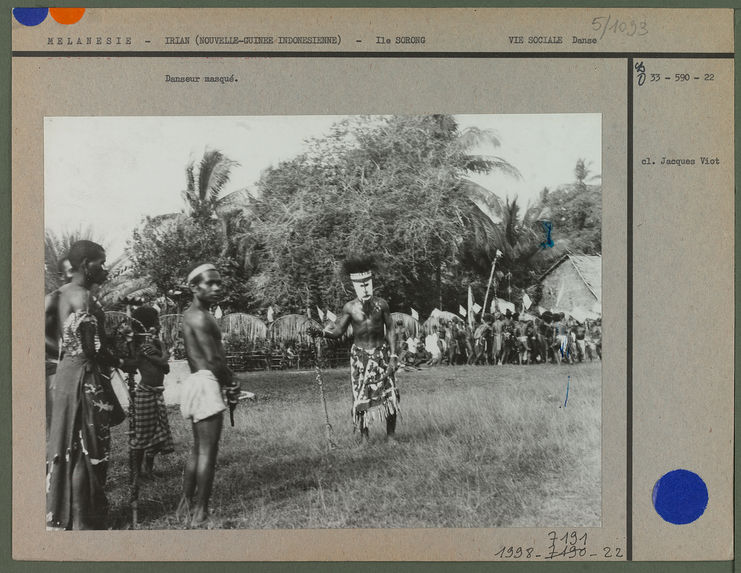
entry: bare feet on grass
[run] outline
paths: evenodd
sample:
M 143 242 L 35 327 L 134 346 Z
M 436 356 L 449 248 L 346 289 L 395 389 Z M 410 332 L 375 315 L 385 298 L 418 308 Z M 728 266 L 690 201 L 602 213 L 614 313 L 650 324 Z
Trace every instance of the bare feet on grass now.
M 210 515 L 207 509 L 197 507 L 194 509 L 193 516 L 191 521 L 190 526 L 194 528 L 201 527 L 205 525 L 209 522 Z

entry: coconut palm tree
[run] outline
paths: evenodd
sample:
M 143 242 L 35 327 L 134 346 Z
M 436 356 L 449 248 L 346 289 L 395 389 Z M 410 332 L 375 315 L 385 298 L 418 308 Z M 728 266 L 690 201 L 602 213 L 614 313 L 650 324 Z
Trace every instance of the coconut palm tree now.
M 91 227 L 83 228 L 82 227 L 75 230 L 58 233 L 47 229 L 45 232 L 45 292 L 48 293 L 54 291 L 65 283 L 60 275 L 59 268 L 61 262 L 67 255 L 72 244 L 80 240 L 88 240 L 103 244 L 94 238 L 92 229 Z
M 108 280 L 101 285 L 96 295 L 101 305 L 108 310 L 114 310 L 126 305 L 128 301 L 151 301 L 157 296 L 157 288 L 148 277 L 138 277 L 134 275 L 131 263 L 128 254 L 123 254 L 109 264 L 109 271 Z
M 220 151 L 207 149 L 199 163 L 197 178 L 195 171 L 195 161 L 190 161 L 186 168 L 186 187 L 182 192 L 182 196 L 185 201 L 189 215 L 195 218 L 201 217 L 214 219 L 218 218 L 217 211 L 217 205 L 222 193 L 224 186 L 228 183 L 232 168 L 239 163 L 228 158 Z

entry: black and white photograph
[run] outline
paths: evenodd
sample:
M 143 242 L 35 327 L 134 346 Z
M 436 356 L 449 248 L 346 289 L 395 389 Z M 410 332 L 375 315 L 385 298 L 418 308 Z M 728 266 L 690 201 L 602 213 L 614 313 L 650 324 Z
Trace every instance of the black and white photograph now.
M 602 117 L 600 113 L 378 115 L 45 117 L 44 123 L 44 178 L 46 433 L 46 528 L 51 530 L 308 529 L 598 527 L 602 524 Z

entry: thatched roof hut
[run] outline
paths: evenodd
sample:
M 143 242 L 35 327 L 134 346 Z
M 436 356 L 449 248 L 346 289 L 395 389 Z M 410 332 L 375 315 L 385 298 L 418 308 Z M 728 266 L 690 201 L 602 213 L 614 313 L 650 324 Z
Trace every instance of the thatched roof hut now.
M 222 333 L 225 337 L 234 336 L 244 337 L 253 342 L 259 339 L 266 339 L 268 336 L 268 328 L 264 321 L 258 317 L 253 315 L 242 313 L 230 313 L 222 316 L 223 317 L 219 320 Z
M 344 340 L 353 338 L 353 328 L 351 322 L 347 327 L 345 332 L 343 336 L 337 340 Z M 336 323 L 337 322 L 327 318 L 323 322 L 323 327 L 325 328 Z
M 418 320 L 407 314 L 399 312 L 395 312 L 391 314 L 394 323 L 395 325 L 397 321 L 401 320 L 405 329 L 409 332 L 411 336 L 417 337 L 421 329 L 421 326 Z
M 584 311 L 588 311 L 593 314 L 601 314 L 601 275 L 602 262 L 600 254 L 595 256 L 567 254 L 562 257 L 541 276 L 539 281 L 542 286 L 542 297 L 538 304 L 543 307 L 558 312 L 570 313 Z
M 425 335 L 431 333 L 433 325 L 440 328 L 441 322 L 457 321 L 461 324 L 464 324 L 463 319 L 456 314 L 451 312 L 438 310 L 437 312 L 433 314 L 425 321 L 421 327 L 421 333 Z
M 307 333 L 308 327 L 322 328 L 321 324 L 301 314 L 289 314 L 277 318 L 270 326 L 268 330 L 268 337 L 272 340 L 277 342 L 288 341 L 290 340 L 311 343 L 312 339 Z
M 168 348 L 172 348 L 175 344 L 176 340 L 182 338 L 182 314 L 168 314 L 160 316 L 160 337 Z

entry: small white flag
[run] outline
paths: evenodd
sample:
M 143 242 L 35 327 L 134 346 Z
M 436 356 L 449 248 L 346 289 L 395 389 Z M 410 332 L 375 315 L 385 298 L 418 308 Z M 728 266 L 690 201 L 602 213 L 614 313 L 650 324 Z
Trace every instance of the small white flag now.
M 317 306 L 316 309 L 317 307 L 318 314 L 320 318 L 320 320 L 324 321 L 325 316 L 322 310 Z
M 473 296 L 471 287 L 469 284 L 468 291 L 468 314 L 469 326 L 473 327 L 473 319 L 474 321 L 473 313 L 474 315 L 473 306 L 474 302 L 473 301 Z
M 529 309 L 532 304 L 532 300 L 530 298 L 527 294 L 523 294 L 523 304 L 525 309 Z
M 334 321 L 338 320 L 337 319 L 337 316 L 332 312 L 329 310 L 326 311 L 326 316 L 329 320 Z
M 411 308 L 411 315 L 415 320 L 419 320 L 419 316 L 418 313 L 415 309 Z
M 214 317 L 217 319 L 218 319 L 222 318 L 223 314 L 222 310 L 221 310 L 220 306 L 217 305 L 217 306 L 214 313 Z
M 268 322 L 273 322 L 274 312 L 273 307 L 271 306 L 269 306 L 267 310 L 267 318 Z
M 473 313 L 478 313 L 480 312 L 482 308 L 479 304 L 474 302 L 472 306 L 472 309 Z
M 468 316 L 467 315 L 467 312 L 465 308 L 461 305 L 459 305 L 459 314 L 464 317 Z

